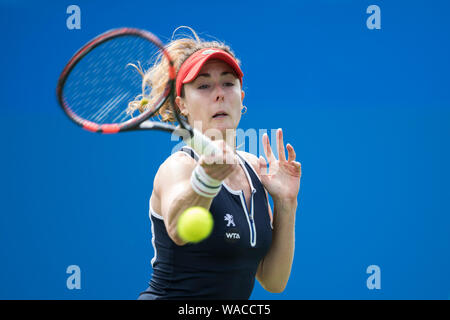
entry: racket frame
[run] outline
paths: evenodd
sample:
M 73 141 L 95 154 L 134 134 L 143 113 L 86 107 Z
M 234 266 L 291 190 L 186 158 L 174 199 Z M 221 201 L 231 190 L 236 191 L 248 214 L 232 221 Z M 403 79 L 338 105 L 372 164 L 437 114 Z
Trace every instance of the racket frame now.
M 134 28 L 119 28 L 107 31 L 91 40 L 75 53 L 64 68 L 58 80 L 56 91 L 58 101 L 65 114 L 77 125 L 88 131 L 106 134 L 112 134 L 120 132 L 135 130 L 159 130 L 174 133 L 183 138 L 184 142 L 199 153 L 204 155 L 206 149 L 208 154 L 221 152 L 210 139 L 184 121 L 175 106 L 175 93 L 176 71 L 173 61 L 161 41 L 154 35 L 148 31 Z M 169 80 L 163 93 L 154 104 L 153 108 L 148 109 L 139 115 L 126 121 L 121 123 L 99 124 L 82 118 L 72 111 L 70 107 L 64 98 L 64 86 L 69 75 L 74 68 L 87 54 L 100 45 L 115 38 L 123 36 L 133 36 L 140 37 L 147 40 L 156 45 L 168 61 L 169 67 Z M 152 116 L 154 115 L 170 97 L 170 106 L 179 125 L 177 126 L 171 124 L 148 120 Z
M 173 62 L 161 41 L 154 35 L 147 31 L 134 28 L 120 28 L 107 31 L 91 40 L 76 52 L 69 61 L 61 73 L 57 85 L 56 91 L 58 103 L 68 117 L 77 125 L 88 131 L 108 134 L 137 129 L 139 125 L 157 112 L 170 96 L 171 98 L 171 105 L 177 119 L 182 127 L 186 127 L 175 110 L 174 99 L 176 73 Z M 72 111 L 70 107 L 64 98 L 64 86 L 69 75 L 75 67 L 87 54 L 100 45 L 113 39 L 125 36 L 136 36 L 147 40 L 153 43 L 162 52 L 169 63 L 169 80 L 163 93 L 155 103 L 153 107 L 134 117 L 122 123 L 99 124 L 82 118 Z M 157 129 L 167 131 L 174 131 L 169 129 L 166 124 L 165 126 L 153 126 L 152 129 Z M 189 128 L 185 128 L 190 132 Z

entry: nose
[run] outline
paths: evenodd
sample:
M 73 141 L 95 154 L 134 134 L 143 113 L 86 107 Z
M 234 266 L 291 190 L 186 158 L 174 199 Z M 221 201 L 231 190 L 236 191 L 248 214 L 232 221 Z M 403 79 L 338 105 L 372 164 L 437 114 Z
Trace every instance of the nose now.
M 216 94 L 216 102 L 220 101 L 224 101 L 224 91 L 220 84 L 220 83 L 216 85 L 215 96 Z

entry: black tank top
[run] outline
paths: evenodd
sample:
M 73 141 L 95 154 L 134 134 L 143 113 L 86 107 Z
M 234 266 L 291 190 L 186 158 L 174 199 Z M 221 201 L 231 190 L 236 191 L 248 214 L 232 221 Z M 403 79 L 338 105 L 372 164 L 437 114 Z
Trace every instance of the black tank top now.
M 241 165 L 243 167 L 251 187 L 251 205 L 248 209 L 242 189 L 238 191 L 230 189 L 224 182 L 221 190 L 213 200 L 210 208 L 214 221 L 214 225 L 211 235 L 205 240 L 196 244 L 176 245 L 170 238 L 166 230 L 162 216 L 150 207 L 150 218 L 152 225 L 152 242 L 155 254 L 152 263 L 153 272 L 148 289 L 140 294 L 139 299 L 249 299 L 253 289 L 257 267 L 266 254 L 272 242 L 272 224 L 268 209 L 268 203 L 264 188 L 261 182 L 251 166 L 242 156 L 238 154 Z M 198 162 L 199 155 L 189 147 L 185 146 L 180 150 L 187 153 Z

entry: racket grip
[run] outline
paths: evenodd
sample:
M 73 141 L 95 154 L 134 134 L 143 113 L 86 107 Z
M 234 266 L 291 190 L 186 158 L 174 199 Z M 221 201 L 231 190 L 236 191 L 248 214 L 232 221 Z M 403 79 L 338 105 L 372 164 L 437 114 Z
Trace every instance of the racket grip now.
M 199 131 L 197 129 L 193 128 L 193 135 L 184 139 L 184 142 L 193 149 L 199 154 L 204 155 L 218 154 L 222 151 L 212 142 L 213 141 L 204 135 Z

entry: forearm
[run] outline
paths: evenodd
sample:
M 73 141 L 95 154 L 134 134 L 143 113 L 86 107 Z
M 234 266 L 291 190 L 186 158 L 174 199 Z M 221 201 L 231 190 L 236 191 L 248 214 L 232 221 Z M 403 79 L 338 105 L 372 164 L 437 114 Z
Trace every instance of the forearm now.
M 274 200 L 273 229 L 272 243 L 270 248 L 260 265 L 259 274 L 258 279 L 266 290 L 273 292 L 280 292 L 284 290 L 289 278 L 293 261 L 295 241 L 295 218 L 297 206 L 297 201 L 292 201 Z
M 198 161 L 180 153 L 176 153 L 165 162 L 158 171 L 155 181 L 155 189 L 160 196 L 161 210 L 167 232 L 170 237 L 176 244 L 181 245 L 185 244 L 178 236 L 177 228 L 178 220 L 182 213 L 190 207 L 199 206 L 209 210 L 214 197 L 220 192 L 223 180 L 237 168 L 237 164 L 233 164 L 227 163 L 224 159 L 226 152 L 206 158 L 202 155 Z M 217 143 L 219 150 L 226 149 L 226 144 L 221 139 L 222 143 Z
M 170 236 L 175 243 L 179 245 L 186 244 L 178 237 L 177 228 L 177 223 L 180 216 L 185 210 L 191 207 L 195 206 L 199 206 L 209 210 L 212 202 L 214 198 L 209 198 L 201 196 L 194 191 L 191 185 L 190 181 L 186 181 L 179 184 L 175 192 L 176 196 L 168 203 L 166 227 Z

